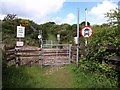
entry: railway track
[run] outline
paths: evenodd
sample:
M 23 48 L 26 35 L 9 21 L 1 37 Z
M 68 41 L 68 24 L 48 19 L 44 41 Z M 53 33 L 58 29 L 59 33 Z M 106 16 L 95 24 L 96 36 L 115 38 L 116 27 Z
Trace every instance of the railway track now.
M 70 63 L 69 59 L 70 59 L 69 55 L 69 51 L 66 49 L 56 49 L 58 50 L 54 49 L 50 48 L 52 49 L 43 49 L 43 64 L 47 65 L 47 64 L 51 65 L 62 64 L 69 64 Z
M 24 47 L 20 48 L 20 49 L 16 51 L 16 57 L 18 61 L 18 59 L 20 60 L 20 64 L 22 65 L 26 64 L 30 64 L 41 65 L 41 63 L 44 65 L 49 65 L 68 64 L 70 63 L 70 53 L 68 49 L 63 49 L 49 48 L 43 48 L 42 50 L 36 47 L 29 47 L 25 48 L 27 47 Z

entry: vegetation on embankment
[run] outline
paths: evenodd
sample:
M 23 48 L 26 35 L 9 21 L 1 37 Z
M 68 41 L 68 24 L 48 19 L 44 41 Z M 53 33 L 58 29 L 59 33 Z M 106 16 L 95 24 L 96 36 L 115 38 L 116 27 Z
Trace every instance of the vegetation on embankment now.
M 3 71 L 3 88 L 111 88 L 112 86 L 112 82 L 108 79 L 101 74 L 103 73 L 96 73 L 86 72 L 79 68 L 80 69 L 76 68 L 76 66 L 72 64 L 70 65 L 63 66 L 51 67 L 52 66 L 41 68 L 42 67 L 31 66 L 33 67 L 23 66 L 16 68 L 14 66 L 8 67 L 10 68 L 5 68 Z
M 97 25 L 92 26 L 94 33 L 92 37 L 88 39 L 88 43 L 86 48 L 87 54 L 79 59 L 79 68 L 71 67 L 73 71 L 70 77 L 75 79 L 71 80 L 73 79 L 70 80 L 75 82 L 73 86 L 70 84 L 71 87 L 78 87 L 82 88 L 96 87 L 100 88 L 109 87 L 118 87 L 117 85 L 119 81 L 118 76 L 118 72 L 114 71 L 111 66 L 107 66 L 103 64 L 101 64 L 98 60 L 99 57 L 110 56 L 120 56 L 120 52 L 110 52 L 106 51 L 106 47 L 111 45 L 116 46 L 120 46 L 120 34 L 119 30 L 120 24 L 116 19 L 119 19 L 120 13 L 119 11 L 118 13 L 114 11 L 115 12 L 109 13 L 106 16 L 110 19 L 108 20 L 113 20 L 116 22 L 111 22 L 107 24 Z M 11 67 L 7 68 L 3 68 L 3 87 L 29 87 L 34 88 L 39 87 L 43 88 L 44 87 L 56 87 L 57 80 L 62 80 L 57 78 L 59 78 L 59 74 L 52 75 L 56 77 L 49 76 L 48 79 L 49 81 L 46 80 L 47 76 L 44 76 L 44 71 L 45 71 L 50 68 L 46 68 L 42 69 L 39 67 L 28 67 L 24 66 L 19 68 Z M 36 24 L 32 21 L 28 22 L 30 23 L 26 28 L 26 33 L 25 42 L 29 45 L 38 45 L 38 41 L 37 34 L 38 36 L 38 30 L 43 30 L 43 37 L 44 39 L 48 39 L 49 33 L 50 31 L 56 37 L 57 33 L 61 34 L 61 43 L 70 42 L 68 43 L 74 42 L 72 37 L 76 36 L 76 24 L 72 25 L 67 24 L 57 25 L 53 22 L 48 22 L 44 24 L 38 25 Z M 10 17 L 6 17 L 3 21 L 2 25 L 3 43 L 10 44 L 11 42 L 15 44 L 17 40 L 16 37 L 16 26 L 20 24 L 20 19 L 11 19 Z M 81 45 L 83 40 L 83 44 L 84 46 L 85 39 L 80 37 L 80 43 Z M 48 82 L 51 80 L 53 80 L 55 85 L 56 86 L 50 84 L 53 84 Z M 31 24 L 37 31 L 35 31 L 31 28 Z M 63 81 L 61 82 L 58 81 L 58 84 L 63 83 Z M 62 74 L 63 76 L 65 79 L 65 75 Z M 63 86 L 65 87 L 69 87 L 69 85 L 67 86 Z M 63 73 L 65 72 L 60 71 Z M 66 78 L 67 80 L 67 75 Z
M 116 60 L 111 61 L 110 62 L 109 57 L 116 56 L 120 57 L 118 56 L 120 56 L 120 52 L 119 50 L 117 51 L 113 49 L 114 50 L 109 51 L 108 48 L 110 46 L 120 47 L 120 32 L 118 27 L 120 27 L 120 23 L 115 19 L 119 18 L 116 16 L 119 15 L 120 15 L 120 13 L 119 11 L 117 15 L 116 12 L 117 11 L 113 11 L 113 12 L 109 14 L 113 16 L 111 17 L 110 17 L 108 12 L 107 17 L 109 17 L 111 19 L 115 20 L 115 22 L 111 22 L 108 24 L 103 24 L 102 26 L 96 25 L 92 26 L 92 27 L 94 31 L 94 33 L 92 37 L 88 39 L 87 38 L 88 43 L 85 47 L 86 56 L 85 54 L 84 56 L 80 58 L 79 65 L 80 68 L 84 69 L 84 71 L 88 71 L 92 73 L 97 72 L 98 72 L 102 73 L 103 77 L 104 77 L 108 78 L 111 82 L 111 87 L 119 87 L 119 81 L 120 83 L 119 78 L 120 78 L 119 74 L 119 71 L 113 70 L 113 66 L 117 68 L 119 68 L 119 59 L 118 61 Z M 105 60 L 105 64 L 101 61 L 103 61 L 103 58 L 108 58 Z M 85 43 L 85 39 L 83 38 L 82 39 Z M 116 61 L 116 65 L 115 63 Z
M 0 20 L 0 21 L 2 25 L 2 39 L 3 43 L 7 44 L 11 44 L 11 40 L 13 44 L 16 44 L 16 41 L 18 41 L 18 38 L 16 37 L 17 33 L 17 26 L 21 25 L 25 27 L 25 37 L 21 39 L 23 40 L 21 41 L 24 41 L 24 44 L 35 46 L 39 46 L 39 42 L 38 37 L 39 31 L 42 31 L 42 36 L 43 40 L 49 40 L 51 39 L 52 41 L 57 40 L 57 34 L 60 34 L 60 43 L 74 43 L 74 38 L 76 35 L 76 30 L 77 24 L 75 24 L 71 25 L 66 23 L 59 25 L 54 22 L 47 22 L 43 24 L 38 24 L 33 21 L 27 19 L 23 19 L 16 16 L 16 14 L 9 14 L 5 16 L 3 20 Z M 80 25 L 80 27 L 84 25 L 85 22 L 82 22 Z M 88 23 L 89 25 L 91 24 L 89 23 Z

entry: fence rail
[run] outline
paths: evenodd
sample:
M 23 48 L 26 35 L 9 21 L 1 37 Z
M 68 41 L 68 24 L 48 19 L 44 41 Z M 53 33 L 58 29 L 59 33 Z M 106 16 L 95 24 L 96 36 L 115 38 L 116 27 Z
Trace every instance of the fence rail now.
M 77 47 L 76 46 L 72 46 L 71 50 L 72 48 L 71 52 L 72 50 L 72 62 L 75 63 L 76 63 L 76 59 L 77 51 Z
M 4 48 L 5 52 L 4 50 L 5 54 L 4 56 L 3 56 L 6 64 L 11 65 L 15 64 L 16 60 L 15 50 L 15 46 L 13 45 L 5 45 Z
M 118 71 L 120 71 L 120 56 L 104 56 L 102 57 L 97 58 L 103 63 L 101 64 L 107 64 L 106 61 L 109 62 L 111 62 L 113 64 L 110 66 L 114 67 L 112 68 Z M 107 46 L 106 52 L 107 51 L 113 53 L 117 52 L 118 53 L 119 52 L 120 54 L 120 47 L 118 46 Z
M 120 51 L 120 46 L 107 46 L 107 50 L 110 51 Z
M 43 60 L 42 64 L 45 65 L 57 65 L 66 64 L 70 64 L 71 60 L 71 46 L 73 45 L 69 44 L 43 44 L 42 55 L 42 60 Z
M 39 60 L 40 60 L 39 56 L 40 58 L 40 53 L 41 49 L 36 47 L 22 47 L 20 48 L 15 48 L 16 52 L 16 60 L 18 61 L 18 65 L 31 65 L 29 66 L 34 65 L 39 65 Z

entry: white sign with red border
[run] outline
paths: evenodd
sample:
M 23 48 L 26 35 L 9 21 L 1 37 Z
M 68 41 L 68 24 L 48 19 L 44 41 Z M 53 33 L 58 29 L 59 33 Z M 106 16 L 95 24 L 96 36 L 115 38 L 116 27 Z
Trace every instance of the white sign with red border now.
M 92 36 L 93 32 L 92 28 L 89 26 L 85 26 L 80 30 L 80 35 L 81 33 L 82 37 L 86 38 L 84 37 L 90 38 Z

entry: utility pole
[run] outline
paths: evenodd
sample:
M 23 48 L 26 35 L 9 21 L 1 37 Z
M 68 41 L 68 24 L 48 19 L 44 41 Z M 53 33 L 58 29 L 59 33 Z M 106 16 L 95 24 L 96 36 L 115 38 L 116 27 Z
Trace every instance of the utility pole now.
M 88 42 L 87 38 L 85 38 L 85 56 L 87 53 L 87 46 Z M 87 26 L 87 7 L 85 10 L 85 26 Z
M 87 7 L 85 10 L 85 26 L 87 26 Z
M 87 7 L 85 10 L 85 26 L 87 26 Z M 85 39 L 85 46 L 87 46 L 87 39 Z
M 78 10 L 78 14 L 77 21 L 77 55 L 76 58 L 77 56 L 76 60 L 77 68 L 78 66 L 79 54 L 79 8 L 76 10 Z

